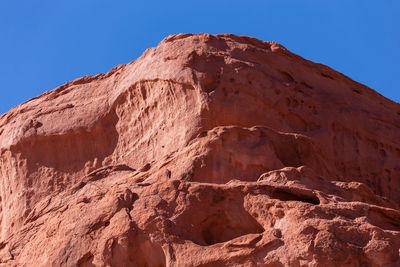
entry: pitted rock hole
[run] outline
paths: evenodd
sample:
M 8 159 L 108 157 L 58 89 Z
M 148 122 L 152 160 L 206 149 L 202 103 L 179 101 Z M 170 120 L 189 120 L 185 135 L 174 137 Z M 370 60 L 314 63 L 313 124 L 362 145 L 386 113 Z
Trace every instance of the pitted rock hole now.
M 237 207 L 224 210 L 223 208 L 212 211 L 212 207 L 206 207 L 204 208 L 211 211 L 208 213 L 198 212 L 199 217 L 194 218 L 194 216 L 185 216 L 186 219 L 178 220 L 177 226 L 182 229 L 189 229 L 181 233 L 182 237 L 187 240 L 190 240 L 199 245 L 204 246 L 210 246 L 218 243 L 222 243 L 244 235 L 251 234 L 262 233 L 264 230 L 260 224 L 242 207 L 241 208 Z M 194 211 L 190 211 L 192 215 Z
M 248 214 L 243 217 L 245 218 L 233 218 L 225 213 L 221 214 L 216 214 L 212 215 L 200 224 L 201 234 L 201 239 L 199 243 L 202 243 L 209 246 L 218 243 L 226 242 L 235 238 L 241 236 L 248 234 L 260 233 L 264 231 L 261 226 Z M 236 219 L 238 221 L 233 221 Z

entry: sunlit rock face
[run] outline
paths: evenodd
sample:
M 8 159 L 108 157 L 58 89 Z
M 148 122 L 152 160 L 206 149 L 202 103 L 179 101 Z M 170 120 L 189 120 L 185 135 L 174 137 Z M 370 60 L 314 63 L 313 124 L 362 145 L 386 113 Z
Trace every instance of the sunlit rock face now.
M 277 43 L 233 35 L 179 34 L 164 39 L 157 47 L 149 49 L 136 61 L 112 69 L 109 73 L 83 77 L 59 87 L 14 108 L 0 117 L 0 266 L 151 266 L 400 266 L 400 105 L 385 98 L 374 91 L 323 65 L 308 61 L 290 52 Z

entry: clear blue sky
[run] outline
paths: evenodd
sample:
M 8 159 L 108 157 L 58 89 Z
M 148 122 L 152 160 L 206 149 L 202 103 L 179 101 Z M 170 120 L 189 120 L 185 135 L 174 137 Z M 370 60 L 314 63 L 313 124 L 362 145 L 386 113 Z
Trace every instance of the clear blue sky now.
M 308 59 L 325 64 L 374 89 L 390 99 L 400 102 L 399 84 L 400 74 L 400 0 L 336 0 L 332 1 L 312 0 L 248 0 L 158 1 L 120 0 L 116 1 L 90 0 L 0 0 L 0 113 L 4 113 L 12 107 L 48 90 L 52 89 L 66 82 L 88 74 L 104 73 L 115 66 L 136 59 L 147 48 L 155 46 L 165 37 L 171 34 L 186 32 L 230 33 L 253 36 L 263 40 L 277 41 L 292 51 Z

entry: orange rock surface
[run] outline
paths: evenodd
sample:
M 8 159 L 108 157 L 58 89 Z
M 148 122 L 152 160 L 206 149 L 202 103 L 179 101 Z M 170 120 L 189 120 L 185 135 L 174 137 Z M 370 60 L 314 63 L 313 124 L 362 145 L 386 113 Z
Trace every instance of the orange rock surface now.
M 385 98 L 374 91 L 323 65 L 308 61 L 288 51 L 280 44 L 234 35 L 180 34 L 167 37 L 155 48 L 149 49 L 136 61 L 112 69 L 109 73 L 83 77 L 59 87 L 14 108 L 0 117 L 0 203 L 0 266 L 151 266 L 400 266 L 400 105 Z

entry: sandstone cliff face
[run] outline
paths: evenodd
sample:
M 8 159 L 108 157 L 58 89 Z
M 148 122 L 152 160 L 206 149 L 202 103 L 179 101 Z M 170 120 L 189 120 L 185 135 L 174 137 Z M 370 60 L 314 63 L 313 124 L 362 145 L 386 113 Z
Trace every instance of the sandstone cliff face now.
M 291 53 L 279 44 L 233 35 L 181 34 L 168 37 L 155 48 L 149 49 L 136 61 L 115 68 L 106 74 L 87 76 L 68 83 L 16 107 L 0 117 L 0 215 L 0 266 L 325 266 L 400 266 L 400 106 L 370 89 L 323 65 L 311 62 Z

